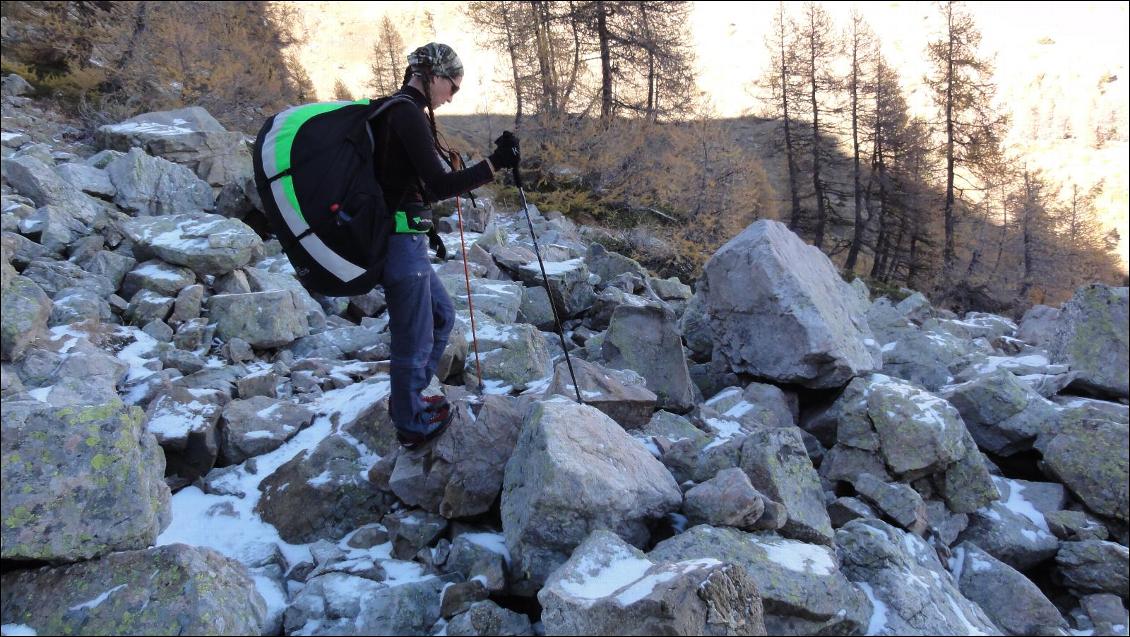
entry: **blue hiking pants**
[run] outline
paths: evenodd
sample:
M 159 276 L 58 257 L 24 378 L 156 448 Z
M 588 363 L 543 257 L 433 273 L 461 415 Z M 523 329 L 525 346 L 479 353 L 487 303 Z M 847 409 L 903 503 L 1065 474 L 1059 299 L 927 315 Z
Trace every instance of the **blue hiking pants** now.
M 390 414 L 393 424 L 405 433 L 428 434 L 432 431 L 420 392 L 426 388 L 438 366 L 454 323 L 454 310 L 452 302 L 431 266 L 428 254 L 428 239 L 426 234 L 394 234 L 389 237 L 387 258 L 382 281 L 389 313 L 391 340 L 391 383 Z

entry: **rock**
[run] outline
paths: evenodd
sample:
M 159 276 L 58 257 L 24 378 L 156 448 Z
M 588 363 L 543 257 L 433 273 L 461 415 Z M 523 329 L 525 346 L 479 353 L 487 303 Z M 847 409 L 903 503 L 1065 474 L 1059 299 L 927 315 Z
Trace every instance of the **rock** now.
M 1086 540 L 1078 542 L 1064 542 L 1056 555 L 1056 565 L 1067 587 L 1079 593 L 1109 593 L 1117 595 L 1125 601 L 1130 595 L 1130 581 L 1127 574 L 1130 570 L 1130 553 L 1126 547 L 1115 543 L 1099 540 Z
M 120 288 L 126 274 L 134 268 L 137 262 L 131 257 L 103 250 L 96 253 L 81 265 L 93 274 L 100 275 L 110 281 L 112 289 L 116 291 Z
M 896 340 L 883 346 L 883 373 L 903 379 L 932 391 L 937 391 L 954 380 L 953 372 L 962 364 L 971 351 L 969 343 L 945 332 L 929 331 L 924 328 L 920 330 L 908 330 L 900 334 Z
M 694 406 L 694 385 L 690 375 L 673 314 L 663 309 L 649 306 L 641 307 L 621 305 L 614 312 L 602 348 L 602 355 L 609 367 L 616 369 L 632 369 L 645 378 L 649 389 L 655 392 L 660 408 L 683 413 Z
M 126 315 L 134 325 L 144 325 L 156 320 L 165 321 L 171 313 L 175 299 L 149 290 L 142 290 L 133 295 L 126 311 Z
M 145 113 L 116 124 L 101 126 L 96 132 L 95 139 L 102 147 L 126 151 L 134 147 L 143 148 L 147 153 L 183 165 L 213 186 L 237 185 L 243 188 L 246 180 L 253 179 L 251 156 L 243 134 L 237 131 L 227 131 L 202 107 L 191 107 L 170 111 Z
M 590 274 L 584 262 L 580 259 L 571 259 L 563 261 L 546 260 L 544 264 L 546 274 L 544 278 L 535 258 L 531 253 L 531 258 L 523 264 L 511 268 L 522 282 L 529 286 L 545 285 L 545 280 L 548 279 L 550 293 L 561 314 L 559 318 L 564 319 L 580 313 L 592 305 L 595 297 L 592 286 L 589 282 Z M 499 256 L 496 251 L 495 256 L 497 261 Z M 506 265 L 500 260 L 500 265 Z
M 247 277 L 252 292 L 261 292 L 283 290 L 292 292 L 300 303 L 299 307 L 304 309 L 312 333 L 320 332 L 325 329 L 327 318 L 323 309 L 320 305 L 294 276 L 272 272 L 256 268 L 245 268 L 243 271 Z
M 146 411 L 146 428 L 154 435 L 164 451 L 167 462 L 167 474 L 178 476 L 189 482 L 206 475 L 214 466 L 219 452 L 220 444 L 217 426 L 222 410 L 220 405 L 199 398 L 183 388 L 172 388 L 150 402 Z
M 0 306 L 0 333 L 3 361 L 17 361 L 21 359 L 31 344 L 46 331 L 48 317 L 52 314 L 53 304 L 38 284 L 23 276 L 14 276 L 3 287 L 3 302 Z
M 441 516 L 418 510 L 408 510 L 391 513 L 383 518 L 382 523 L 388 530 L 390 540 L 392 544 L 392 557 L 407 561 L 417 554 L 420 550 L 433 544 L 448 527 L 448 521 Z
M 872 609 L 863 593 L 848 582 L 840 571 L 835 551 L 828 547 L 784 539 L 768 533 L 751 534 L 731 529 L 720 529 L 702 525 L 696 527 L 659 543 L 647 556 L 654 562 L 673 562 L 708 559 L 742 566 L 756 584 L 763 604 L 767 628 L 774 634 L 816 634 L 818 630 L 828 634 L 853 634 L 864 630 Z
M 876 609 L 866 633 L 888 635 L 1001 634 L 999 630 L 980 607 L 963 596 L 952 576 L 941 565 L 934 550 L 920 538 L 903 532 L 879 520 L 853 520 L 837 531 L 836 540 L 843 561 L 842 572 L 865 592 Z
M 238 294 L 214 295 L 207 300 L 212 320 L 217 324 L 216 335 L 225 341 L 236 337 L 243 339 L 253 347 L 261 348 L 282 346 L 308 334 L 309 328 L 306 315 L 300 308 L 300 301 L 290 291 L 273 291 Z
M 148 216 L 171 215 L 212 210 L 216 206 L 212 189 L 209 184 L 199 179 L 191 170 L 161 158 L 148 155 L 141 148 L 131 148 L 126 154 L 110 162 L 106 171 L 115 189 L 114 204 L 135 216 Z
M 1021 319 L 1020 326 L 1016 337 L 1033 345 L 1044 347 L 1050 344 L 1054 336 L 1060 311 L 1059 309 L 1043 305 L 1035 305 L 1027 310 Z
M 87 288 L 65 288 L 59 292 L 54 302 L 48 324 L 51 326 L 66 325 L 77 322 L 90 320 L 95 322 L 108 321 L 112 320 L 112 313 L 109 303 L 94 291 Z
M 2 577 L 4 592 L 2 607 L 4 621 L 29 626 L 40 634 L 262 634 L 267 613 L 267 606 L 245 566 L 210 549 L 179 544 L 114 553 L 95 560 L 51 568 L 6 571 Z
M 1063 634 L 1068 628 L 1067 623 L 1056 608 L 1036 585 L 1019 572 L 983 551 L 974 544 L 966 542 L 955 549 L 954 560 L 957 566 L 953 574 L 962 595 L 979 605 L 994 623 L 1008 634 L 1017 635 L 1046 635 Z
M 33 156 L 26 155 L 3 160 L 3 170 L 6 181 L 18 192 L 32 200 L 37 208 L 52 207 L 90 227 L 103 217 L 102 206 L 98 201 L 85 194 L 77 187 L 60 176 L 51 165 Z
M 864 500 L 904 529 L 921 537 L 927 528 L 927 516 L 925 504 L 919 494 L 908 485 L 900 483 L 887 484 L 867 472 L 857 477 L 853 483 L 858 493 Z
M 555 328 L 553 309 L 550 305 L 549 296 L 543 286 L 523 287 L 523 295 L 521 304 L 519 308 L 519 321 L 537 326 L 538 329 L 551 330 Z
M 506 571 L 510 556 L 505 544 L 505 537 L 501 533 L 467 532 L 457 535 L 452 543 L 449 556 L 444 565 L 444 571 L 460 573 L 469 581 L 477 579 L 482 582 L 487 591 L 494 593 L 502 592 L 506 585 Z
M 610 531 L 596 530 L 578 547 L 569 560 L 554 572 L 537 596 L 543 607 L 542 619 L 547 635 L 583 634 L 588 635 L 763 635 L 765 631 L 757 588 L 743 568 L 711 559 L 700 559 L 667 564 L 656 564 Z
M 682 502 L 682 493 L 667 470 L 617 424 L 595 408 L 563 401 L 545 401 L 538 403 L 527 419 L 505 471 L 502 495 L 502 517 L 507 546 L 512 557 L 513 588 L 528 595 L 539 589 L 552 570 L 567 560 L 572 551 L 593 529 L 603 528 L 615 532 L 631 544 L 641 546 L 649 539 L 648 523 L 676 510 Z
M 94 291 L 101 297 L 105 298 L 114 292 L 111 281 L 106 277 L 88 272 L 74 263 L 38 258 L 30 263 L 23 271 L 21 275 L 37 283 L 49 297 L 56 298 L 62 289 L 73 288 L 85 288 Z
M 931 479 L 940 496 L 944 499 L 949 509 L 955 513 L 970 513 L 1000 498 L 1000 494 L 989 473 L 985 458 L 977 448 L 967 429 L 964 433 L 963 443 L 968 452 L 942 474 L 934 475 Z
M 397 586 L 390 586 L 357 576 L 332 572 L 311 578 L 287 608 L 284 620 L 285 634 L 293 634 L 308 626 L 312 635 L 329 635 L 353 632 L 378 635 L 389 634 L 425 635 L 440 617 L 440 593 L 447 582 L 435 577 L 427 577 Z
M 1108 530 L 1103 524 L 1081 511 L 1071 511 L 1066 510 L 1049 512 L 1044 515 L 1050 531 L 1059 539 L 1067 541 L 1106 540 L 1109 536 Z
M 1018 570 L 1025 571 L 1054 556 L 1060 543 L 1046 528 L 1046 523 L 1042 527 L 1030 518 L 1015 511 L 1004 503 L 994 502 L 989 506 L 970 513 L 968 528 L 959 536 L 959 540 L 972 542 L 989 554 Z
M 696 361 L 704 362 L 710 359 L 713 348 L 713 338 L 711 330 L 709 317 L 706 313 L 706 299 L 704 294 L 696 292 L 689 301 L 678 323 L 678 329 L 691 353 L 691 357 Z
M 1109 594 L 1095 594 L 1082 597 L 1081 602 L 1082 608 L 1094 626 L 1094 635 L 1117 635 L 1125 631 L 1125 627 L 1130 625 L 1130 618 L 1122 601 L 1117 596 Z
M 64 180 L 69 182 L 84 193 L 107 199 L 112 199 L 116 193 L 116 189 L 105 170 L 93 167 L 85 164 L 72 162 L 57 166 L 56 171 Z
M 1117 519 L 1124 524 L 1128 522 L 1128 501 L 1130 497 L 1130 451 L 1127 446 L 1127 425 L 1095 420 L 1086 420 L 1063 426 L 1055 436 L 1043 446 L 1043 468 L 1050 477 L 1061 482 L 1077 497 L 1096 513 Z
M 446 626 L 446 634 L 452 636 L 525 636 L 534 634 L 528 617 L 500 607 L 492 601 L 487 600 L 473 603 L 467 611 L 452 618 Z
M 59 408 L 37 401 L 4 400 L 3 441 L 2 557 L 6 560 L 35 560 L 55 562 L 87 560 L 113 552 L 150 547 L 170 520 L 169 491 L 163 480 L 165 460 L 153 436 L 143 430 L 143 411 L 138 407 L 127 407 L 115 398 L 103 404 Z M 69 485 L 62 491 L 41 488 L 48 483 Z
M 550 355 L 541 333 L 532 325 L 520 324 L 505 326 L 494 324 L 480 317 L 477 321 L 479 350 L 483 376 L 489 381 L 495 381 L 520 391 L 525 390 L 532 381 L 548 377 L 552 372 Z M 464 368 L 465 378 L 476 379 L 477 370 L 473 356 L 468 356 Z M 468 342 L 472 339 L 468 328 L 465 333 Z
M 516 322 L 523 299 L 523 286 L 517 283 L 498 281 L 491 281 L 475 278 L 471 280 L 471 300 L 477 315 L 481 312 L 504 324 L 511 324 Z M 466 281 L 461 271 L 458 276 L 446 276 L 441 278 L 456 310 L 468 310 Z
M 496 500 L 502 488 L 504 471 L 518 438 L 524 414 L 515 401 L 507 397 L 486 395 L 477 417 L 470 413 L 465 404 L 456 402 L 454 420 L 448 431 L 438 439 L 428 454 L 401 454 L 397 459 L 389 484 L 390 488 L 402 501 L 448 518 L 468 517 L 487 512 Z
M 327 437 L 312 450 L 303 450 L 260 483 L 262 494 L 255 510 L 264 521 L 275 526 L 283 540 L 293 543 L 306 543 L 322 538 L 336 539 L 364 524 L 379 521 L 386 505 L 365 478 L 367 467 L 359 451 L 341 436 L 335 434 Z
M 635 429 L 647 423 L 651 418 L 656 406 L 656 395 L 641 384 L 629 384 L 620 380 L 624 373 L 606 369 L 596 364 L 578 359 L 572 362 L 572 372 L 577 378 L 581 396 L 585 404 L 595 407 L 610 417 L 626 429 Z M 570 370 L 566 362 L 562 361 L 556 366 L 553 378 L 544 396 L 560 395 L 571 399 L 576 397 L 577 391 L 569 375 Z
M 715 477 L 692 488 L 684 494 L 684 509 L 690 525 L 707 524 L 713 526 L 730 526 L 742 529 L 747 529 L 755 525 L 764 511 L 766 498 L 753 487 L 745 473 L 740 468 L 731 468 L 719 472 Z
M 827 509 L 832 526 L 837 529 L 843 526 L 848 522 L 855 519 L 877 518 L 878 514 L 865 503 L 856 497 L 839 497 L 828 505 Z
M 1068 364 L 1080 374 L 1076 383 L 1089 391 L 1116 398 L 1130 398 L 1130 333 L 1126 330 L 1130 316 L 1130 288 L 1117 288 L 1095 284 L 1080 288 L 1065 306 L 1057 320 L 1058 325 L 1048 349 L 1054 362 Z
M 147 290 L 168 297 L 175 297 L 182 289 L 195 283 L 196 277 L 191 269 L 168 264 L 158 260 L 152 260 L 140 264 L 125 275 L 119 291 L 124 298 L 131 299 L 139 290 Z
M 220 451 L 225 464 L 238 464 L 249 458 L 269 453 L 281 446 L 298 432 L 311 424 L 315 414 L 304 406 L 263 396 L 256 396 L 242 400 L 233 400 L 224 408 L 221 422 Z
M 1006 371 L 999 370 L 989 375 L 950 388 L 942 395 L 957 408 L 978 446 L 988 452 L 1003 456 L 1008 456 L 1030 449 L 1039 434 L 1056 426 L 1057 415 L 1054 405 Z
M 741 447 L 741 468 L 749 476 L 753 487 L 774 501 L 783 504 L 788 513 L 788 520 L 780 531 L 782 535 L 804 541 L 830 545 L 833 533 L 825 506 L 819 478 L 808 456 L 798 428 L 759 427 L 745 439 Z
M 594 242 L 589 245 L 587 253 L 584 258 L 585 263 L 589 271 L 599 276 L 601 281 L 608 282 L 620 275 L 626 273 L 636 274 L 642 278 L 647 277 L 647 270 L 633 259 L 608 250 L 600 243 Z
M 247 264 L 255 253 L 262 250 L 262 242 L 252 229 L 240 221 L 210 214 L 197 213 L 193 214 L 172 214 L 155 217 L 144 217 L 132 219 L 124 224 L 123 231 L 136 243 L 135 255 L 139 248 L 152 254 L 169 263 L 185 266 L 202 275 L 224 275 Z
M 11 73 L 3 76 L 2 85 L 3 96 L 22 96 L 33 92 L 34 88 L 22 77 L 15 73 Z
M 707 312 L 710 317 L 716 354 L 724 357 L 733 371 L 814 388 L 842 386 L 854 376 L 881 367 L 881 357 L 864 316 L 859 312 L 854 291 L 840 278 L 830 260 L 817 249 L 806 245 L 778 221 L 757 221 L 717 251 L 704 268 Z

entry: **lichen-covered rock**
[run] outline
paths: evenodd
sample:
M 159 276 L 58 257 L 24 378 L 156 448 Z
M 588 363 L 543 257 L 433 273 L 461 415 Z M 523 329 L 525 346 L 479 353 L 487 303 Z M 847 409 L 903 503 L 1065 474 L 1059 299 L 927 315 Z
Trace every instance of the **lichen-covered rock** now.
M 1060 481 L 1094 512 L 1119 520 L 1125 524 L 1130 520 L 1128 509 L 1130 497 L 1130 449 L 1127 445 L 1128 425 L 1098 420 L 1086 420 L 1066 425 L 1042 448 L 1044 469 L 1052 478 Z
M 1067 363 L 1080 374 L 1076 382 L 1090 390 L 1115 397 L 1130 398 L 1130 332 L 1127 325 L 1130 320 L 1130 288 L 1117 288 L 1096 284 L 1078 289 L 1073 297 L 1063 308 L 1057 320 L 1058 326 L 1048 348 L 1054 361 Z
M 769 533 L 750 534 L 736 530 L 701 525 L 659 543 L 647 556 L 654 562 L 677 562 L 700 559 L 713 559 L 725 563 L 740 564 L 755 582 L 763 603 L 767 628 L 771 634 L 853 634 L 864 631 L 872 608 L 864 594 L 850 583 L 840 571 L 835 551 L 829 547 L 785 539 Z
M 16 276 L 11 278 L 3 288 L 3 302 L 0 306 L 0 332 L 3 360 L 16 361 L 20 359 L 34 340 L 45 332 L 48 318 L 52 313 L 53 304 L 38 284 L 23 276 Z
M 1019 572 L 980 549 L 974 544 L 966 542 L 955 549 L 954 556 L 955 565 L 954 576 L 963 595 L 980 606 L 997 626 L 1014 635 L 1038 635 L 1061 634 L 1068 628 L 1067 623 L 1055 607 L 1033 582 Z
M 608 531 L 597 530 L 576 549 L 570 559 L 553 573 L 537 596 L 543 607 L 542 621 L 548 635 L 765 635 L 761 603 L 756 586 L 742 566 L 723 563 L 713 559 L 697 559 L 656 565 L 639 551 Z
M 142 409 L 126 406 L 116 398 L 102 404 L 59 408 L 37 401 L 5 400 L 3 404 L 2 469 L 2 555 L 3 559 L 63 562 L 90 559 L 115 551 L 150 547 L 169 522 L 169 490 L 163 480 L 165 459 L 153 436 L 144 430 Z
M 952 576 L 941 564 L 933 548 L 914 535 L 905 533 L 879 520 L 852 520 L 836 532 L 836 539 L 846 576 L 861 587 L 873 603 L 876 610 L 869 623 L 868 634 L 889 635 L 929 635 L 1002 634 L 980 607 L 962 596 Z
M 140 635 L 231 634 L 262 635 L 267 608 L 245 566 L 210 549 L 177 544 L 147 549 L 114 553 L 95 560 L 51 568 L 6 571 L 2 577 L 4 594 L 0 607 L 4 624 L 23 624 L 42 634 L 133 634 Z
M 613 369 L 631 369 L 646 379 L 648 388 L 656 394 L 659 408 L 685 413 L 694 406 L 694 384 L 691 380 L 676 323 L 676 318 L 668 309 L 651 306 L 639 307 L 625 304 L 616 308 L 612 315 L 608 331 L 602 346 L 602 357 Z

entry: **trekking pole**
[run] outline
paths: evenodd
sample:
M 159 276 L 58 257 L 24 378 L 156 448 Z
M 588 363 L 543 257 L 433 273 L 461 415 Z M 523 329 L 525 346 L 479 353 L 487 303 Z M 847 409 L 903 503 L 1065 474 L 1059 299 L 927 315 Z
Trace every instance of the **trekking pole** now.
M 461 201 L 460 197 L 456 195 L 456 205 L 458 217 L 458 224 L 460 235 L 467 293 L 467 297 L 471 320 L 473 346 L 474 350 L 479 393 L 482 394 L 485 388 L 482 374 L 477 341 L 477 334 L 474 315 L 473 303 L 469 279 L 469 270 L 467 262 L 467 251 L 465 243 L 462 214 Z
M 529 213 L 520 175 L 519 169 L 516 165 L 512 170 L 514 179 L 519 192 L 521 201 L 537 257 L 543 280 L 553 315 L 557 332 L 559 336 L 575 391 L 579 403 L 584 404 L 574 372 L 564 337 L 562 324 L 559 317 L 555 301 L 549 285 L 548 279 L 541 256 Z

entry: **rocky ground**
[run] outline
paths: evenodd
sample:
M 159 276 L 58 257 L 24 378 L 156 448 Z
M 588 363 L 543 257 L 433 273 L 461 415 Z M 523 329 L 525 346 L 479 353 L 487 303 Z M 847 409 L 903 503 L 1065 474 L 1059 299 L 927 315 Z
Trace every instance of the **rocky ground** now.
M 653 277 L 634 261 L 602 248 L 595 233 L 556 214 L 530 211 L 551 283 L 545 290 L 523 216 L 483 200 L 463 206 L 478 356 L 476 361 L 458 232 L 446 234 L 451 260 L 434 264 L 459 311 L 459 321 L 435 382 L 457 406 L 454 425 L 428 449 L 409 453 L 398 448 L 387 412 L 389 339 L 383 294 L 333 299 L 307 294 L 258 217 L 247 142 L 198 109 L 147 115 L 101 129 L 92 141 L 22 94 L 19 78 L 4 78 L 2 221 L 2 634 L 772 634 L 1126 634 L 1128 587 L 1128 289 L 1088 285 L 1062 308 L 1035 307 L 1020 323 L 989 314 L 952 315 L 915 293 L 896 303 L 841 280 L 829 259 L 774 221 L 758 221 L 717 251 L 694 286 Z M 550 296 L 563 311 L 575 386 L 553 327 Z

